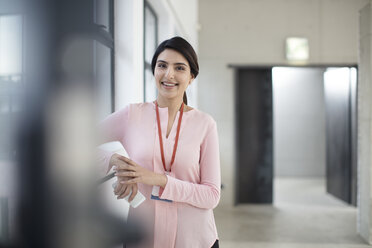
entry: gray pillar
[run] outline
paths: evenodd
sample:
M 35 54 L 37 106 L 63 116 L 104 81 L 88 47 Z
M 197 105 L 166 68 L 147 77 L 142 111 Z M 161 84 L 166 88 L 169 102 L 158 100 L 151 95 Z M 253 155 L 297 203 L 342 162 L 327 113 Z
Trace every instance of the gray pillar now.
M 372 83 L 371 79 L 372 74 L 371 63 L 372 57 L 371 53 L 372 43 L 372 21 L 371 16 L 372 14 L 371 3 L 370 3 L 361 10 L 360 9 L 359 38 L 360 45 L 359 50 L 359 72 L 358 95 L 358 172 L 358 179 L 359 183 L 358 188 L 358 233 L 370 244 L 372 244 L 372 192 L 371 188 L 372 184 L 372 159 L 371 155 L 372 147 L 372 116 L 371 112 L 372 108 Z

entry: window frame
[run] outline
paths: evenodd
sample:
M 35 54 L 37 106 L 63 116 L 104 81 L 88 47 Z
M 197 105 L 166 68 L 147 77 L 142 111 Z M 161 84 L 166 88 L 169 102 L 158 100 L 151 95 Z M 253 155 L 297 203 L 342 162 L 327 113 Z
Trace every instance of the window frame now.
M 146 100 L 146 82 L 147 84 L 146 80 L 146 71 L 150 71 L 152 74 L 151 64 L 151 60 L 150 62 L 146 61 L 146 43 L 147 39 L 146 34 L 146 9 L 148 9 L 154 18 L 155 20 L 155 36 L 154 47 L 156 48 L 158 44 L 158 16 L 156 12 L 149 2 L 146 0 L 144 0 L 143 17 L 144 15 L 143 30 L 143 35 L 144 39 L 143 46 L 143 59 L 144 63 L 143 78 L 143 98 L 145 102 Z
M 111 113 L 115 112 L 115 31 L 114 13 L 115 7 L 115 0 L 104 0 L 109 2 L 109 26 L 108 28 L 103 25 L 96 22 L 97 18 L 98 12 L 96 4 L 97 1 L 104 1 L 102 0 L 93 0 L 93 31 L 95 35 L 95 41 L 105 46 L 111 50 L 110 55 L 110 66 L 111 64 L 110 72 L 111 80 L 110 84 L 111 88 L 111 96 L 110 94 L 111 102 Z M 93 54 L 94 58 L 94 70 L 95 76 L 97 72 L 96 70 L 97 62 L 96 46 L 94 46 Z M 108 30 L 107 32 L 106 27 Z

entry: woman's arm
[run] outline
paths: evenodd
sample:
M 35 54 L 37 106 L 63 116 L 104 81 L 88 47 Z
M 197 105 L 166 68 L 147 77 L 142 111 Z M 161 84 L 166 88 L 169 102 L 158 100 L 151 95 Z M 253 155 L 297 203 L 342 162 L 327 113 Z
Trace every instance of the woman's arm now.
M 98 124 L 98 129 L 100 136 L 100 144 L 101 144 L 113 141 L 118 141 L 122 143 L 122 140 L 125 140 L 126 128 L 129 122 L 129 106 L 128 106 L 118 111 L 113 113 Z M 119 165 L 123 162 L 119 159 L 120 155 L 115 153 L 111 151 L 106 151 L 102 149 L 98 148 L 98 155 L 100 162 L 100 166 L 102 166 L 104 173 L 108 173 L 114 165 Z M 114 190 L 114 193 L 117 197 L 117 199 L 122 199 L 131 194 L 128 200 L 130 203 L 134 198 L 137 193 L 138 189 L 137 184 L 127 185 L 118 184 Z M 126 177 L 122 177 L 118 178 L 118 181 L 129 179 Z
M 220 184 L 221 186 L 220 171 L 219 148 L 217 129 L 215 122 L 212 123 L 201 146 L 200 169 L 201 182 L 199 184 L 183 181 L 170 176 L 156 173 L 144 168 L 127 158 L 123 157 L 120 158 L 126 163 L 117 167 L 117 176 L 122 176 L 131 177 L 132 179 L 125 181 L 121 181 L 122 184 L 143 183 L 150 185 L 155 185 L 163 187 L 160 191 L 160 198 L 174 201 L 187 203 L 196 207 L 207 209 L 211 209 L 216 207 L 220 198 Z
M 113 141 L 117 141 L 122 142 L 125 138 L 124 136 L 126 132 L 125 131 L 126 123 L 128 123 L 129 115 L 129 106 L 124 108 L 111 114 L 98 124 L 99 139 L 99 143 L 101 144 Z M 98 148 L 98 155 L 100 163 L 106 173 L 111 169 L 112 165 L 110 162 L 114 152 L 110 151 L 106 151 L 102 149 Z
M 178 202 L 182 202 L 190 204 L 196 207 L 207 209 L 212 209 L 216 207 L 220 198 L 220 189 L 221 181 L 220 170 L 219 147 L 217 128 L 216 123 L 213 122 L 201 146 L 200 165 L 200 175 L 201 179 L 200 184 L 197 184 L 183 181 L 167 175 L 167 183 L 162 192 L 160 192 L 160 198 L 172 200 Z

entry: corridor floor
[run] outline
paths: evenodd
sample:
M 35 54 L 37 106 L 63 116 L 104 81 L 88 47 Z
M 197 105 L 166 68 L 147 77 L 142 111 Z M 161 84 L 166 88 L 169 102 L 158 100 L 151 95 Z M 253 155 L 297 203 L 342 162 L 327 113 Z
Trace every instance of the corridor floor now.
M 241 205 L 234 207 L 218 206 L 214 211 L 219 235 L 221 248 L 340 248 L 370 248 L 356 232 L 356 226 L 357 212 L 356 208 L 343 203 L 334 197 L 325 193 L 325 181 L 321 179 L 286 179 L 282 178 L 275 180 L 275 187 L 274 205 L 257 205 L 253 204 Z

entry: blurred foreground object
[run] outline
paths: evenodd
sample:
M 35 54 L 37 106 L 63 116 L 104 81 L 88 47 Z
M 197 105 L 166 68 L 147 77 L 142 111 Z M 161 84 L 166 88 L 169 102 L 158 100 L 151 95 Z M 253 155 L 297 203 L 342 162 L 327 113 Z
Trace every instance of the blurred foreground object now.
M 138 226 L 129 223 L 111 214 L 102 207 L 97 192 L 96 182 L 98 177 L 95 156 L 96 135 L 95 130 L 97 102 L 95 100 L 97 61 L 94 50 L 98 41 L 114 46 L 93 19 L 95 0 L 22 0 L 6 1 L 0 0 L 0 7 L 9 7 L 10 12 L 19 12 L 18 16 L 23 16 L 22 51 L 22 73 L 23 89 L 22 103 L 19 113 L 19 121 L 13 123 L 13 129 L 16 130 L 15 146 L 10 149 L 12 156 L 10 160 L 17 168 L 18 176 L 9 180 L 17 183 L 17 222 L 15 232 L 9 239 L 0 239 L 0 247 L 111 247 L 125 242 L 130 243 L 138 241 L 142 235 Z M 1 36 L 0 41 L 8 38 Z

